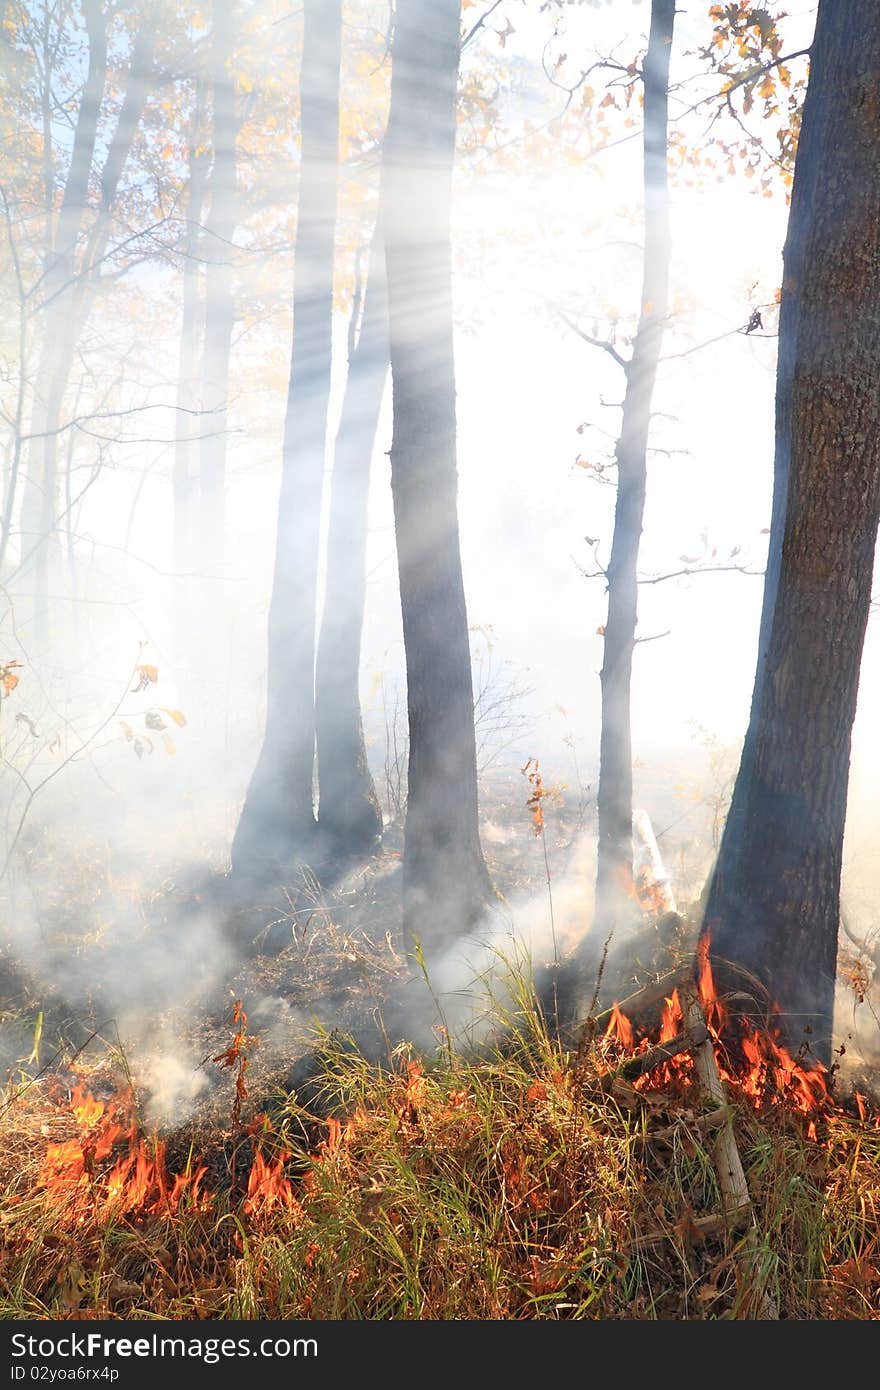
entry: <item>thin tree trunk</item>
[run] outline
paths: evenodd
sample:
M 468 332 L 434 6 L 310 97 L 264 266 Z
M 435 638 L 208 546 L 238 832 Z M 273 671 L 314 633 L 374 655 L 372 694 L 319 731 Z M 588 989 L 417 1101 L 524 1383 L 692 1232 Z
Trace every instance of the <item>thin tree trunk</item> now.
M 189 600 L 192 586 L 187 577 L 195 568 L 197 477 L 195 467 L 195 440 L 200 432 L 195 413 L 197 406 L 196 379 L 201 320 L 199 249 L 204 198 L 207 155 L 201 144 L 204 139 L 204 84 L 198 83 L 188 153 L 189 174 L 186 193 L 181 332 L 179 348 L 176 405 L 175 447 L 172 482 L 173 496 L 173 537 L 172 566 L 175 596 L 175 648 L 179 663 L 188 659 L 192 635 L 192 615 Z
M 377 225 L 372 241 L 359 337 L 351 353 L 332 476 L 325 598 L 316 669 L 316 725 L 319 783 L 319 817 L 322 859 L 337 859 L 368 850 L 382 834 L 382 815 L 366 755 L 359 691 L 361 640 L 364 613 L 366 548 L 371 459 L 389 368 L 387 292 L 381 233 Z
M 598 794 L 598 857 L 595 922 L 604 937 L 633 913 L 631 677 L 637 618 L 637 568 L 645 500 L 651 406 L 667 312 L 670 250 L 667 166 L 668 81 L 676 0 L 653 0 L 649 41 L 644 67 L 644 175 L 645 243 L 640 317 L 631 358 L 627 364 L 621 430 L 616 449 L 618 476 L 612 547 L 607 573 L 608 603 L 601 682 L 602 703 Z
M 89 312 L 100 271 L 100 264 L 107 248 L 111 227 L 111 219 L 120 183 L 148 97 L 159 21 L 159 10 L 148 11 L 134 41 L 123 101 L 101 173 L 99 210 L 89 234 L 82 260 L 83 273 L 77 279 L 76 291 L 78 303 L 74 333 L 77 338 L 81 333 Z
M 705 914 L 713 954 L 746 967 L 762 979 L 778 1004 L 786 1038 L 795 1045 L 807 1042 L 818 1059 L 830 1063 L 839 914 L 839 893 L 851 739 L 863 642 L 869 609 L 880 502 L 880 108 L 880 21 L 874 9 L 850 0 L 820 0 L 797 160 L 784 265 L 777 384 L 776 485 L 759 653 L 749 732 Z
M 88 200 L 88 185 L 97 134 L 97 125 L 106 74 L 106 22 L 98 7 L 85 5 L 90 47 L 89 68 L 78 117 L 72 157 L 56 234 L 54 256 L 44 282 L 46 339 L 38 379 L 38 424 L 32 431 L 39 436 L 39 489 L 25 500 L 25 530 L 36 523 L 37 543 L 34 553 L 37 631 L 44 642 L 47 636 L 48 606 L 46 600 L 53 531 L 56 523 L 58 454 L 62 407 L 75 351 L 92 306 L 99 275 L 99 266 L 109 239 L 111 216 L 119 184 L 146 101 L 158 23 L 158 12 L 148 14 L 135 39 L 124 98 L 102 170 L 99 207 L 77 270 L 76 246 Z
M 215 0 L 211 63 L 213 164 L 210 182 L 210 211 L 206 226 L 205 331 L 202 373 L 202 408 L 209 412 L 202 430 L 199 451 L 199 527 L 201 568 L 206 575 L 218 577 L 222 574 L 225 547 L 226 436 L 229 367 L 234 320 L 232 284 L 232 241 L 236 224 L 236 123 L 234 83 L 228 66 L 233 50 L 234 5 L 231 0 Z
M 243 877 L 284 876 L 298 862 L 308 859 L 313 847 L 315 827 L 313 783 L 315 752 L 314 680 L 315 676 L 315 617 L 321 509 L 331 368 L 334 247 L 338 171 L 339 81 L 341 39 L 341 0 L 305 0 L 303 55 L 301 73 L 301 157 L 294 276 L 294 326 L 290 380 L 284 438 L 275 568 L 268 629 L 267 710 L 265 736 L 232 846 L 233 870 Z
M 23 503 L 22 530 L 32 544 L 35 636 L 38 646 L 45 646 L 48 636 L 48 599 L 51 541 L 57 506 L 57 449 L 61 407 L 73 349 L 67 323 L 75 282 L 76 249 L 88 200 L 89 184 L 107 68 L 107 43 L 106 20 L 99 0 L 82 0 L 89 45 L 88 67 L 75 128 L 71 160 L 52 248 L 43 282 L 43 338 L 32 418 L 32 455 Z
M 392 54 L 392 96 L 383 172 L 384 226 L 387 266 L 394 419 L 391 469 L 406 666 L 410 745 L 403 876 L 405 928 L 433 952 L 472 927 L 494 897 L 480 846 L 472 678 L 457 512 L 456 422 L 450 239 L 451 182 L 454 154 L 460 11 L 459 0 L 399 0 Z

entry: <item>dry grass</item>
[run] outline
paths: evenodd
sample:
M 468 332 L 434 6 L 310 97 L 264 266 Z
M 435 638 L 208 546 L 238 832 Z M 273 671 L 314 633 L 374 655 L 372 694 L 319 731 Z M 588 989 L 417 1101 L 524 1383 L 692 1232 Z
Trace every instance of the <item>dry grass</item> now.
M 696 1218 L 717 1204 L 716 1180 L 704 1139 L 694 1123 L 695 1095 L 683 1077 L 639 1096 L 628 1087 L 610 1095 L 597 1085 L 596 1052 L 574 1057 L 549 1037 L 524 988 L 515 1040 L 475 1061 L 447 1055 L 425 1063 L 400 1046 L 385 1069 L 372 1068 L 350 1046 L 324 1039 L 324 1120 L 287 1099 L 245 1129 L 199 1136 L 209 1202 L 151 1197 L 127 1207 L 107 1201 L 107 1172 L 142 1136 L 127 1133 L 105 1157 L 88 1159 L 80 1184 L 53 1193 L 46 1185 L 47 1146 L 84 1136 L 69 1108 L 70 1074 L 40 1080 L 9 1105 L 0 1121 L 0 1315 L 6 1318 L 483 1319 L 707 1319 L 752 1316 L 755 1279 L 774 1295 L 784 1318 L 865 1319 L 880 1316 L 880 1133 L 874 1121 L 833 1106 L 818 1118 L 816 1140 L 808 1138 L 806 1117 L 777 1104 L 761 1112 L 731 1086 L 736 1129 L 755 1206 L 756 1227 L 749 1235 L 701 1234 Z M 105 1102 L 126 1080 L 107 1064 L 81 1078 Z M 257 1152 L 275 1175 L 273 1197 L 254 1195 L 253 1162 Z M 197 1158 L 168 1136 L 168 1180 Z M 749 1241 L 749 1264 L 738 1258 Z

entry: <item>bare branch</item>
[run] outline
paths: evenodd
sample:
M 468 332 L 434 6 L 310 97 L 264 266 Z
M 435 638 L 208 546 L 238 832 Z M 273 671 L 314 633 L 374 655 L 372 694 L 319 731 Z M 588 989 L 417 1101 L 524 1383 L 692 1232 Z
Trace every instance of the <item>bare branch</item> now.
M 608 353 L 624 372 L 628 371 L 629 363 L 622 356 L 611 342 L 595 338 L 584 331 L 556 304 L 551 303 L 551 307 L 557 315 L 566 325 L 572 331 L 584 341 Z
M 706 573 L 735 572 L 753 576 L 763 576 L 766 571 L 750 569 L 747 565 L 726 564 L 691 567 L 686 567 L 679 570 L 656 576 L 644 577 L 638 580 L 638 584 L 655 584 L 679 577 L 689 577 Z
M 504 0 L 494 0 L 494 3 L 490 5 L 489 9 L 484 12 L 464 38 L 461 44 L 461 51 L 463 51 L 483 26 L 494 11 L 498 9 Z

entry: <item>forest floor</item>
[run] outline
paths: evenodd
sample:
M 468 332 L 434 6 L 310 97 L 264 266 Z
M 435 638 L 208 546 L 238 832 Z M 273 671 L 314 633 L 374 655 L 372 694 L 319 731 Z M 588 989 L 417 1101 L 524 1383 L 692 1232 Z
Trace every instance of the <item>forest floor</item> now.
M 756 1318 L 872 1318 L 880 1316 L 880 1119 L 862 1062 L 828 1089 L 798 1076 L 797 1059 L 779 1062 L 769 1038 L 757 1046 L 716 1038 L 753 1209 L 745 1227 L 724 1222 L 711 1136 L 689 1058 L 633 1083 L 607 1078 L 625 1058 L 650 1046 L 655 1034 L 559 1036 L 533 990 L 531 970 L 569 952 L 587 912 L 590 868 L 582 813 L 560 807 L 536 837 L 519 782 L 499 782 L 483 832 L 492 873 L 518 921 L 547 923 L 552 896 L 555 934 L 536 935 L 532 959 L 505 960 L 505 979 L 472 1048 L 455 1045 L 394 924 L 399 922 L 400 842 L 391 828 L 381 854 L 325 893 L 308 880 L 258 907 L 273 954 L 230 955 L 207 883 L 167 877 L 120 916 L 121 878 L 96 905 L 94 883 L 109 876 L 98 855 L 78 879 L 92 897 L 87 918 L 70 885 L 40 912 L 40 947 L 21 972 L 6 963 L 2 1036 L 8 1079 L 0 1106 L 0 1314 L 7 1317 L 318 1318 Z M 689 942 L 661 940 L 647 922 L 616 995 L 666 969 Z M 412 1042 L 405 1039 L 399 1000 L 414 989 Z

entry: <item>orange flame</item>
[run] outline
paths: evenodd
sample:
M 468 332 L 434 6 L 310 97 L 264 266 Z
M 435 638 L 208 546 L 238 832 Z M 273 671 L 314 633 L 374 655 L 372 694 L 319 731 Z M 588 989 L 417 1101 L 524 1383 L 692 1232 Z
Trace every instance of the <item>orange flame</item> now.
M 669 1041 L 676 1037 L 680 1031 L 680 1026 L 683 1020 L 683 1015 L 677 987 L 669 997 L 664 1000 L 664 1007 L 661 1017 L 661 1025 L 659 1039 L 661 1044 Z
M 106 1102 L 96 1099 L 81 1083 L 74 1088 L 71 1098 L 71 1111 L 80 1131 L 76 1138 L 48 1146 L 38 1181 L 47 1198 L 72 1221 L 83 1220 L 89 1203 L 104 1216 L 138 1212 L 167 1215 L 177 1212 L 185 1198 L 190 1209 L 205 1211 L 214 1199 L 201 1188 L 207 1168 L 188 1165 L 184 1172 L 169 1179 L 164 1145 L 160 1140 L 151 1146 L 139 1135 L 130 1092 L 121 1092 Z M 119 1154 L 109 1171 L 100 1168 L 122 1141 L 128 1141 L 128 1152 Z
M 71 1108 L 74 1118 L 81 1129 L 90 1129 L 96 1126 L 105 1114 L 105 1104 L 87 1092 L 84 1082 L 80 1082 L 73 1089 L 71 1096 Z
M 282 1152 L 275 1161 L 267 1162 L 258 1149 L 255 1153 L 248 1183 L 247 1197 L 244 1203 L 244 1212 L 253 1215 L 266 1215 L 276 1207 L 291 1210 L 299 1207 L 290 1182 L 284 1175 L 284 1164 L 289 1155 Z
M 630 1049 L 634 1047 L 635 1043 L 634 1031 L 631 1022 L 620 1010 L 616 1002 L 612 1006 L 610 1020 L 603 1036 L 603 1041 L 616 1040 L 625 1048 Z
M 726 1024 L 727 1016 L 724 1007 L 717 994 L 709 956 L 710 941 L 707 934 L 698 941 L 697 949 L 699 997 L 705 1013 L 707 1027 L 719 1037 Z
M 805 1066 L 778 1041 L 778 1034 L 764 1029 L 746 1028 L 743 1020 L 737 1016 L 735 1026 L 717 992 L 709 957 L 709 940 L 701 939 L 697 952 L 699 993 L 721 1078 L 741 1092 L 756 1109 L 785 1104 L 811 1118 L 806 1132 L 811 1139 L 817 1136 L 816 1118 L 833 1107 L 827 1071 L 820 1065 Z M 633 1083 L 638 1090 L 653 1090 L 673 1083 L 689 1085 L 694 1062 L 686 1050 L 638 1079 Z M 647 1036 L 637 1042 L 632 1024 L 615 1003 L 602 1042 L 613 1041 L 633 1052 L 643 1051 L 650 1045 Z M 658 1042 L 669 1042 L 680 1033 L 684 1018 L 677 989 L 664 1002 Z M 857 1099 L 861 1114 L 864 1104 Z

